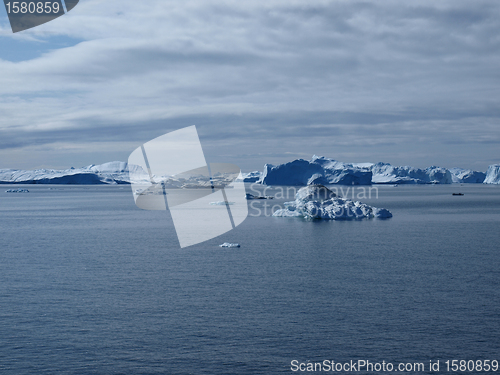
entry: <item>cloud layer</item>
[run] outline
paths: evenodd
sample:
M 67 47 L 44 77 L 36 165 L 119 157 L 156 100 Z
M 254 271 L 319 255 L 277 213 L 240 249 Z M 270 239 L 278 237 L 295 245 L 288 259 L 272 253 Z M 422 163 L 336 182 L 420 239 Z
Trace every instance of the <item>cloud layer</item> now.
M 29 31 L 11 35 L 5 16 L 0 39 L 9 40 L 10 47 L 43 51 L 36 57 L 18 62 L 0 54 L 0 167 L 33 168 L 45 163 L 60 167 L 104 162 L 112 159 L 124 159 L 134 146 L 171 130 L 196 123 L 209 160 L 234 162 L 245 168 L 260 168 L 264 162 L 282 162 L 295 157 L 308 157 L 315 153 L 347 161 L 384 161 L 396 164 L 462 166 L 485 170 L 488 164 L 499 161 L 500 128 L 499 123 L 500 4 L 496 1 L 421 1 L 417 2 L 385 1 L 319 1 L 309 4 L 304 1 L 175 1 L 83 0 L 68 15 Z M 51 42 L 55 38 L 67 38 L 69 45 L 62 46 Z M 30 151 L 34 159 L 19 156 Z

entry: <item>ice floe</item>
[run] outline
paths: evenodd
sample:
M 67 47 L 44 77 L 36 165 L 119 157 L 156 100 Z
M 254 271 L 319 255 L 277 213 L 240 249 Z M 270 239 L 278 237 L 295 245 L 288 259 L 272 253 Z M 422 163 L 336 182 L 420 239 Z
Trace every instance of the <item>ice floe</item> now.
M 285 208 L 278 210 L 272 215 L 276 217 L 302 217 L 308 219 L 343 220 L 348 220 L 368 218 L 379 218 L 383 219 L 392 217 L 392 213 L 386 209 L 373 207 L 358 201 L 354 201 L 338 197 L 330 190 L 322 185 L 312 185 L 301 188 L 297 193 L 294 201 L 285 203 Z

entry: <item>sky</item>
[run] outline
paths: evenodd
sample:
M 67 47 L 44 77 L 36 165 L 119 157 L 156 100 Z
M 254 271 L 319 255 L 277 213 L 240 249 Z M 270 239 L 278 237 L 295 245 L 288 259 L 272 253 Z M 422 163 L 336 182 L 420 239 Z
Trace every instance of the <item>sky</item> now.
M 262 170 L 264 163 L 279 164 L 298 158 L 309 159 L 315 154 L 346 162 L 386 162 L 395 165 L 460 167 L 483 171 L 491 164 L 500 163 L 500 3 L 496 0 L 337 1 L 257 0 L 247 1 L 203 0 L 82 0 L 70 13 L 38 27 L 12 34 L 5 9 L 0 8 L 0 168 L 30 169 L 79 167 L 117 160 L 126 161 L 132 151 L 148 140 L 187 126 L 196 125 L 207 161 L 235 163 L 245 171 Z

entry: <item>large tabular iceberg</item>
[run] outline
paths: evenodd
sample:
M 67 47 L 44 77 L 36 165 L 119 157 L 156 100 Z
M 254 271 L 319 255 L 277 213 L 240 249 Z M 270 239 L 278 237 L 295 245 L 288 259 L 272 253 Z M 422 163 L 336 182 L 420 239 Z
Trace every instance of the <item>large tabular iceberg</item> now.
M 459 168 L 447 169 L 433 166 L 425 169 L 421 169 L 408 166 L 395 166 L 385 163 L 345 163 L 324 157 L 314 156 L 310 161 L 300 159 L 275 166 L 270 164 L 266 164 L 263 172 L 254 171 L 240 177 L 243 182 L 252 183 L 256 182 L 267 185 L 302 186 L 316 184 L 329 185 L 333 184 L 350 185 L 391 184 L 440 184 L 461 183 L 485 183 L 496 184 L 500 183 L 500 165 L 489 166 L 487 178 L 485 173 Z M 128 184 L 132 182 L 148 182 L 152 177 L 161 179 L 163 186 L 170 188 L 177 188 L 197 186 L 210 186 L 212 182 L 194 177 L 179 179 L 166 176 L 151 176 L 139 166 L 116 161 L 98 165 L 91 165 L 82 168 L 61 170 L 46 169 L 28 170 L 0 169 L 0 184 Z M 213 182 L 216 183 L 221 177 L 213 175 Z
M 150 184 L 151 179 L 156 180 L 158 189 L 167 188 L 209 188 L 213 185 L 216 189 L 219 185 L 227 183 L 226 175 L 215 173 L 211 179 L 201 175 L 195 175 L 175 178 L 171 176 L 161 176 L 151 175 L 140 166 L 123 162 L 116 161 L 98 165 L 90 165 L 86 167 L 76 169 L 72 168 L 64 170 L 43 169 L 31 170 L 27 171 L 23 170 L 4 169 L 0 170 L 0 184 L 77 184 L 81 185 L 108 184 L 128 184 L 132 183 L 141 184 Z
M 322 157 L 314 156 L 311 161 L 300 159 L 287 163 L 276 166 L 270 164 L 266 164 L 261 179 L 258 181 L 262 184 L 271 185 L 300 186 L 315 184 L 329 185 L 330 184 L 355 185 L 371 185 L 372 173 L 369 168 L 353 164 L 349 164 Z
M 130 166 L 123 162 L 111 162 L 100 165 L 92 165 L 78 169 L 72 168 L 64 170 L 43 169 L 31 170 L 27 171 L 23 170 L 4 169 L 0 170 L 0 184 L 79 184 L 83 185 L 98 184 L 130 184 L 128 168 L 132 168 L 134 170 L 142 167 L 136 166 Z
M 485 173 L 471 170 L 470 169 L 454 168 L 449 169 L 451 174 L 453 183 L 483 183 L 485 179 L 486 175 Z
M 452 174 L 448 169 L 434 166 L 424 169 L 407 166 L 395 166 L 385 163 L 345 163 L 323 157 L 313 156 L 311 161 L 300 159 L 275 166 L 270 164 L 266 164 L 259 183 L 269 185 L 285 185 L 302 186 L 316 184 L 329 185 L 333 184 L 352 185 L 388 184 L 451 184 L 453 180 Z M 480 172 L 471 172 L 471 177 L 465 173 L 460 181 L 456 178 L 457 182 L 475 182 L 474 179 L 481 179 Z
M 297 192 L 295 201 L 285 203 L 285 208 L 276 211 L 272 216 L 279 217 L 300 217 L 308 219 L 343 220 L 348 220 L 368 218 L 392 218 L 392 213 L 386 209 L 372 207 L 358 201 L 353 201 L 337 197 L 336 194 L 324 186 L 320 185 L 311 185 L 302 188 Z
M 437 167 L 433 166 L 425 169 L 421 169 L 408 166 L 395 166 L 385 163 L 377 163 L 372 166 L 373 177 L 372 182 L 378 184 L 452 184 L 452 177 L 450 171 L 444 168 Z
M 485 184 L 500 184 L 500 164 L 495 164 L 497 165 L 490 165 L 487 171 L 486 177 L 484 181 Z

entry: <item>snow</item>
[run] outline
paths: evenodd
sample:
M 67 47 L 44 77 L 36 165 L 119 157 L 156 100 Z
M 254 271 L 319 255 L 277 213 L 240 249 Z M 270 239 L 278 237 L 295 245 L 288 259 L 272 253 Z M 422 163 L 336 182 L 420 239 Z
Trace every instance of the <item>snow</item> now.
M 130 166 L 123 162 L 111 162 L 100 165 L 92 165 L 80 168 L 72 168 L 64 170 L 45 169 L 29 170 L 20 170 L 6 169 L 0 170 L 0 184 L 80 184 L 84 185 L 95 184 L 126 184 L 130 183 L 128 168 L 130 168 L 135 171 L 142 168 L 138 166 Z
M 434 166 L 424 169 L 415 168 L 410 166 L 395 166 L 385 163 L 346 163 L 327 158 L 314 155 L 310 161 L 299 159 L 275 166 L 270 164 L 265 164 L 263 172 L 254 171 L 240 176 L 239 181 L 269 185 L 297 186 L 338 184 L 345 185 L 396 184 L 439 184 L 462 183 L 486 183 L 499 184 L 500 178 L 499 165 L 490 166 L 487 173 L 458 168 L 449 169 Z M 0 169 L 0 184 L 127 184 L 134 183 L 146 185 L 151 185 L 151 178 L 166 188 L 192 188 L 211 187 L 212 182 L 207 176 L 181 175 L 175 177 L 169 176 L 151 176 L 140 166 L 117 161 L 96 165 L 90 165 L 85 167 L 60 170 L 48 169 L 26 170 Z M 227 184 L 225 176 L 214 176 L 213 181 L 214 185 L 223 185 Z
M 258 171 L 252 171 L 254 172 L 247 173 L 242 175 L 242 181 L 246 183 L 254 183 L 258 181 L 261 177 L 262 176 L 262 172 Z
M 308 219 L 341 220 L 348 220 L 368 218 L 379 218 L 383 219 L 392 217 L 392 213 L 386 209 L 382 208 L 376 208 L 360 202 L 341 198 L 336 196 L 333 192 L 324 186 L 320 185 L 312 185 L 301 188 L 297 193 L 295 201 L 285 203 L 285 208 L 276 211 L 272 216 L 279 217 L 300 217 Z
M 259 183 L 269 185 L 299 186 L 319 184 L 326 185 L 331 184 L 354 185 L 371 185 L 372 173 L 368 168 L 353 165 L 314 155 L 311 161 L 300 159 L 276 166 L 270 164 L 266 164 Z
M 373 174 L 372 182 L 376 184 L 448 184 L 452 183 L 452 175 L 448 169 L 434 166 L 424 169 L 416 168 L 408 166 L 393 166 L 389 164 L 380 162 L 373 165 L 371 169 Z
M 240 246 L 240 244 L 236 243 L 232 243 L 226 242 L 218 246 L 222 247 L 235 248 L 239 248 Z
M 484 182 L 486 184 L 500 184 L 500 164 L 496 164 L 494 165 L 490 165 L 488 168 Z
M 314 155 L 310 161 L 299 159 L 275 166 L 270 164 L 266 164 L 259 183 L 269 185 L 287 185 L 299 186 L 320 184 L 325 185 L 335 184 L 348 185 L 393 184 L 449 184 L 453 182 L 452 174 L 448 169 L 434 166 L 423 169 L 406 166 L 395 166 L 385 163 L 346 163 L 327 158 Z M 464 176 L 463 182 L 473 182 L 474 178 L 479 180 L 481 172 L 474 172 L 470 177 Z
M 454 168 L 449 169 L 451 174 L 453 183 L 483 183 L 485 179 L 486 175 L 485 173 L 471 170 L 470 169 Z

